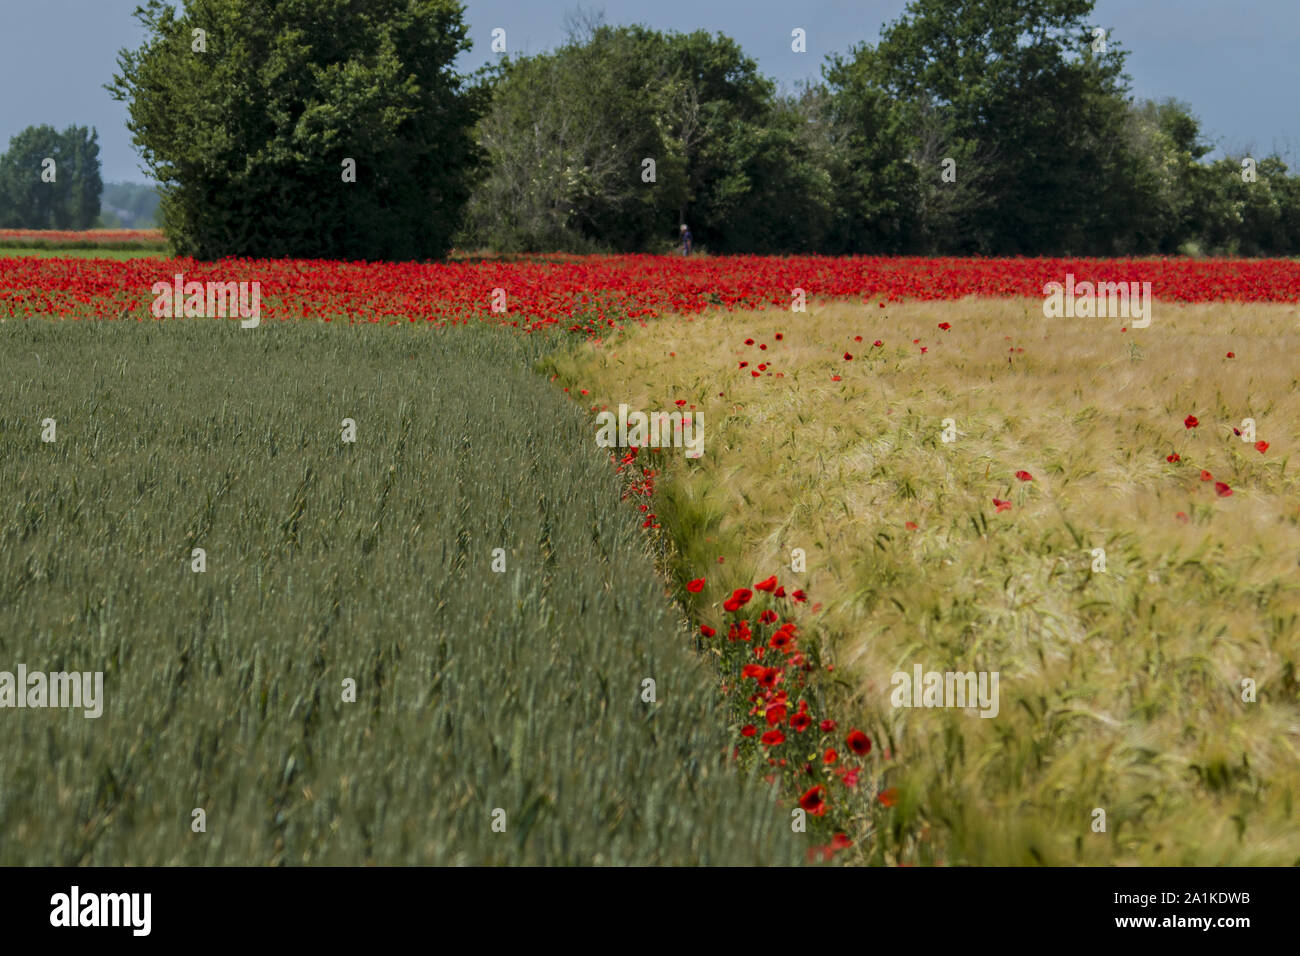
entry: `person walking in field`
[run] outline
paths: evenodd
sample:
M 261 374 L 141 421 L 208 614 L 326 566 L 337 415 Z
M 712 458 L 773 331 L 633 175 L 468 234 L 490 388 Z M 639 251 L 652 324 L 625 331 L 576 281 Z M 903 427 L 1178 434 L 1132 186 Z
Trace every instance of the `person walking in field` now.
M 687 225 L 683 223 L 680 227 L 682 248 L 682 256 L 688 256 L 691 254 L 692 246 L 692 235 Z

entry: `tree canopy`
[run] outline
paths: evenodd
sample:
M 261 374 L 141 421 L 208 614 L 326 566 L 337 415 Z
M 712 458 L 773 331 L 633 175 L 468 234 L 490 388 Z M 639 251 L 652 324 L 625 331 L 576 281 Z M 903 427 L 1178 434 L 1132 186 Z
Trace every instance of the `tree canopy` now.
M 7 152 L 0 156 L 0 228 L 79 230 L 90 228 L 99 216 L 102 186 L 97 130 L 72 125 L 61 133 L 47 125 L 27 127 L 11 139 Z
M 211 258 L 230 255 L 408 259 L 440 256 L 448 250 L 467 198 L 479 151 L 469 132 L 478 115 L 475 98 L 452 67 L 455 56 L 469 47 L 461 4 L 448 0 L 186 0 L 183 9 L 151 0 L 136 11 L 148 34 L 141 49 L 119 53 L 119 71 L 108 89 L 129 106 L 129 128 L 162 192 L 161 213 L 165 231 L 179 253 Z

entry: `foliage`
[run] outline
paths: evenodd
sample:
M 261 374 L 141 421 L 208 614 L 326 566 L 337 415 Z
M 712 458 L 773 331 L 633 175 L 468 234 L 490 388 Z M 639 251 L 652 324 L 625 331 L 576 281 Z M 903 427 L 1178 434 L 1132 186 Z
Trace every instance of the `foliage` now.
M 11 139 L 8 151 L 0 157 L 0 228 L 83 230 L 91 227 L 99 216 L 101 181 L 97 130 L 73 125 L 60 133 L 49 125 L 27 127 Z M 43 179 L 46 159 L 54 160 L 53 183 Z
M 477 114 L 477 100 L 452 69 L 453 58 L 469 47 L 460 4 L 452 0 L 274 0 L 187 0 L 182 13 L 160 0 L 151 0 L 136 12 L 148 34 L 138 51 L 122 50 L 110 93 L 129 104 L 130 128 L 146 164 L 163 189 L 162 218 L 169 239 L 180 253 L 203 258 L 230 256 L 417 259 L 443 256 L 459 221 L 478 153 L 469 133 Z M 356 160 L 356 182 L 344 182 L 345 160 Z

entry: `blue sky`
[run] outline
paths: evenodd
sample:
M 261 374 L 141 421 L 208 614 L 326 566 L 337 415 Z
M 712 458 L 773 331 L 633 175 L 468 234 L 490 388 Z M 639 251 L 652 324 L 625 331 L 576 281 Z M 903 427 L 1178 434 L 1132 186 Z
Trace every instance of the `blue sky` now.
M 1281 153 L 1294 167 L 1300 164 L 1300 58 L 1294 48 L 1300 33 L 1300 2 L 1291 0 L 1097 0 L 1095 20 L 1129 51 L 1128 69 L 1136 97 L 1177 97 L 1192 104 L 1210 138 L 1228 148 Z M 21 128 L 46 122 L 61 129 L 73 123 L 98 127 L 105 181 L 147 181 L 125 128 L 126 110 L 101 88 L 114 72 L 118 49 L 138 46 L 143 36 L 131 14 L 137 0 L 4 0 L 0 18 L 0 150 Z M 590 0 L 581 6 L 603 11 L 608 24 L 641 23 L 657 29 L 722 31 L 735 38 L 767 74 L 786 86 L 817 76 L 823 57 L 860 41 L 876 41 L 882 24 L 898 17 L 907 0 Z M 491 58 L 491 30 L 504 27 L 511 53 L 543 51 L 563 40 L 566 13 L 579 7 L 573 0 L 468 0 L 467 18 L 475 48 L 461 63 L 469 71 Z M 796 26 L 807 30 L 808 53 L 798 55 L 790 50 L 790 33 Z

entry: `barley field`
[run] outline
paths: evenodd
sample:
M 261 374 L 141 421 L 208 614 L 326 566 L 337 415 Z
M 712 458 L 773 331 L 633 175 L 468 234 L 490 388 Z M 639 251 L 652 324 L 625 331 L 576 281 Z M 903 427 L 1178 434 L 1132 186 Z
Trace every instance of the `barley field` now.
M 822 605 L 815 617 L 840 711 L 874 736 L 893 808 L 883 820 L 867 793 L 853 812 L 862 861 L 1031 865 L 1300 864 L 1296 801 L 1300 794 L 1300 480 L 1291 464 L 1300 434 L 1300 320 L 1295 305 L 1158 305 L 1150 328 L 1125 328 L 1122 319 L 1045 319 L 1041 300 L 966 300 L 954 303 L 814 303 L 808 313 L 738 312 L 665 319 L 557 358 L 549 370 L 593 407 L 663 408 L 682 398 L 705 415 L 708 451 L 698 463 L 664 455 L 656 512 L 676 551 L 681 580 L 710 576 L 691 608 L 706 624 L 725 629 L 721 597 L 772 572 Z M 989 720 L 972 710 L 893 706 L 892 675 L 924 671 L 998 672 L 1001 709 Z M 795 548 L 807 552 L 806 574 L 791 570 Z

